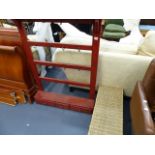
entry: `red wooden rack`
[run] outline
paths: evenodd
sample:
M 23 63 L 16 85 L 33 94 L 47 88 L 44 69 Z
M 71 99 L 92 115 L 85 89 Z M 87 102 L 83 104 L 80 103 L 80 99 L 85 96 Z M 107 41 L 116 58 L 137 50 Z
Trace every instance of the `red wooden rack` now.
M 94 19 L 87 20 L 81 19 L 83 20 L 77 19 L 78 20 L 64 19 L 21 19 L 17 20 L 14 20 L 18 28 L 22 42 L 22 45 L 27 58 L 28 63 L 31 70 L 35 79 L 36 83 L 38 87 L 38 90 L 35 96 L 35 99 L 36 103 L 53 106 L 62 108 L 67 109 L 84 112 L 91 113 L 93 112 L 95 96 L 96 77 L 97 75 L 98 58 L 99 52 L 100 35 L 101 27 L 101 20 L 97 19 L 93 20 Z M 27 36 L 25 29 L 23 25 L 23 22 L 35 22 L 57 22 L 78 23 L 87 24 L 89 23 L 93 25 L 92 45 L 78 45 L 68 44 L 56 43 L 38 42 L 28 41 Z M 47 61 L 33 60 L 33 54 L 32 56 L 31 46 L 46 46 L 60 48 L 79 49 L 84 50 L 88 50 L 92 51 L 91 58 L 91 66 L 78 65 L 72 64 L 68 64 L 58 63 Z M 86 83 L 78 82 L 67 80 L 63 80 L 47 77 L 42 77 L 38 76 L 37 67 L 36 69 L 36 64 L 38 64 L 48 66 L 55 66 L 64 68 L 68 68 L 86 70 L 91 72 L 90 77 L 90 83 Z M 44 80 L 51 82 L 68 84 L 72 85 L 89 87 L 90 89 L 89 95 L 89 99 L 84 98 L 76 97 L 60 94 L 53 93 L 49 92 L 44 92 L 43 87 L 41 81 Z

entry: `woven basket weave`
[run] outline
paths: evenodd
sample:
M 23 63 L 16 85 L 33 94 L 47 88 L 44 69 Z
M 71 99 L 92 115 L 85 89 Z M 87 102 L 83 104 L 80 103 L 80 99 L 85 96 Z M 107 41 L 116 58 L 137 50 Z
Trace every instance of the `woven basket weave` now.
M 105 86 L 100 86 L 99 89 L 95 105 L 94 111 L 92 117 L 88 134 L 93 135 L 121 135 L 123 132 L 123 90 L 122 88 L 118 88 Z

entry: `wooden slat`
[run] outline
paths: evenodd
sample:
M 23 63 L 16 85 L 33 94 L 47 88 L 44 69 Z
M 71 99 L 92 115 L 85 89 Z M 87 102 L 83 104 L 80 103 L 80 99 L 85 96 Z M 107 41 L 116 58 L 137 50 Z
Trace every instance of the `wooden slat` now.
M 52 66 L 66 68 L 78 69 L 85 70 L 89 70 L 87 71 L 91 70 L 91 67 L 82 65 L 69 64 L 59 63 L 47 61 L 34 60 L 34 63 L 37 64 L 48 66 Z
M 58 43 L 54 42 L 56 43 L 42 42 L 28 41 L 29 46 L 44 46 L 51 47 L 62 48 L 75 49 L 86 50 L 90 50 L 91 51 L 92 50 L 92 46 L 88 45 L 78 45 L 74 44 L 76 45 L 70 44 Z
M 60 83 L 74 85 L 84 87 L 90 87 L 90 84 L 89 84 L 78 82 L 67 80 L 55 79 L 55 78 L 41 77 L 40 75 L 39 79 L 44 80 L 51 82 Z
M 4 53 L 8 52 L 9 53 L 15 53 L 16 47 L 17 46 L 6 46 L 0 45 L 0 53 Z
M 7 28 L 1 27 L 0 30 L 0 35 L 5 35 L 14 36 L 18 37 L 17 36 L 19 37 L 19 34 L 17 29 L 11 28 Z
M 20 88 L 22 90 L 26 90 L 27 88 L 27 86 L 22 82 L 14 81 L 5 79 L 1 79 L 0 77 L 0 87 L 4 87 L 5 89 L 6 85 L 8 89 L 19 89 Z
M 65 109 L 77 111 L 89 113 L 92 113 L 93 111 L 94 105 L 94 101 L 90 99 L 76 97 L 72 96 L 68 96 L 61 94 L 51 93 L 42 91 L 38 91 L 36 95 L 35 96 L 36 103 L 52 106 L 53 106 Z

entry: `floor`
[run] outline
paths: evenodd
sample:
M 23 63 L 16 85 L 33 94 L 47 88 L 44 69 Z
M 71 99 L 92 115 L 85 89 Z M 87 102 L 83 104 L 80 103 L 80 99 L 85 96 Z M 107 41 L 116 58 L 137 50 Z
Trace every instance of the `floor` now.
M 126 135 L 131 135 L 132 134 L 131 125 L 130 110 L 130 98 L 128 97 L 124 97 L 123 113 L 123 134 Z
M 41 105 L 34 103 L 35 104 L 30 104 L 18 105 L 14 107 L 9 106 L 4 104 L 0 104 L 0 134 L 3 135 L 86 135 L 88 132 L 89 125 L 91 120 L 91 115 L 83 113 L 66 110 L 56 108 L 47 106 Z M 88 97 L 88 92 L 85 90 L 77 89 L 73 89 L 71 92 L 70 89 L 67 85 L 63 84 L 48 83 L 44 81 L 43 80 L 43 84 L 44 86 L 46 91 L 53 91 L 57 93 L 61 93 L 75 96 Z M 129 108 L 129 104 L 130 98 L 125 97 L 124 100 L 124 119 L 123 126 L 124 134 L 127 135 L 131 134 L 131 125 Z M 48 69 L 48 74 L 47 76 L 60 78 L 65 79 L 66 77 L 64 73 L 61 69 L 55 68 L 50 68 L 52 69 Z

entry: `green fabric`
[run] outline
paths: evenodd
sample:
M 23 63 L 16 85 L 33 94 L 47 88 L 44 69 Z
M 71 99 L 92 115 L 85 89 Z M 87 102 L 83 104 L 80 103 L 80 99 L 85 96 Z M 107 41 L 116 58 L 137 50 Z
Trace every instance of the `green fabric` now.
M 123 19 L 106 19 L 105 22 L 105 29 L 103 34 L 103 38 L 108 39 L 118 39 L 122 38 L 126 36 L 126 31 L 123 26 L 124 24 Z
M 116 24 L 122 26 L 124 25 L 124 23 L 123 19 L 106 19 L 105 22 L 105 26 L 109 24 Z
M 115 33 L 111 32 L 106 32 L 106 30 L 103 34 L 103 38 L 107 39 L 105 38 L 109 39 L 107 38 L 112 39 L 119 39 L 125 37 L 127 35 L 125 33 L 119 32 Z
M 118 25 L 114 24 L 109 24 L 105 27 L 105 31 L 112 32 L 121 32 L 125 33 L 126 31 L 123 26 Z

